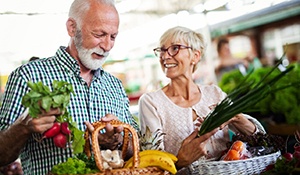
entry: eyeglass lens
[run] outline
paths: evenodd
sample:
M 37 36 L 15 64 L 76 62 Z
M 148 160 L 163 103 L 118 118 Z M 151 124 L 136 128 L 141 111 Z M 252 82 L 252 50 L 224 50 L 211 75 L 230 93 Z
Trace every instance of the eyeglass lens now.
M 160 48 L 154 49 L 155 55 L 159 57 L 163 57 L 161 56 L 167 51 L 170 56 L 176 56 L 174 55 L 178 54 L 179 51 L 181 47 L 184 47 L 180 45 L 172 45 L 167 48 L 165 50 L 164 48 Z M 185 46 L 184 48 L 189 48 Z

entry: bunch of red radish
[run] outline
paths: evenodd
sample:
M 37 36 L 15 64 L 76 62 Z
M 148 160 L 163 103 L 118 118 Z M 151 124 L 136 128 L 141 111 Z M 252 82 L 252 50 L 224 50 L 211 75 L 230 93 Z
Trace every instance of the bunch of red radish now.
M 298 172 L 300 169 L 300 145 L 297 143 L 294 147 L 294 151 L 293 153 L 287 152 L 282 154 L 280 159 L 279 157 L 275 163 L 276 164 L 271 164 L 266 167 L 265 171 L 269 171 L 274 174 L 283 174 L 287 173 L 287 174 L 295 172 Z
M 43 133 L 43 135 L 42 139 L 47 138 L 53 138 L 53 139 L 55 146 L 62 148 L 65 148 L 67 143 L 68 138 L 71 134 L 71 131 L 68 126 L 68 122 L 58 123 L 60 122 L 55 122 L 52 127 Z
M 287 152 L 282 155 L 286 160 L 288 162 L 294 161 L 295 163 L 295 168 L 299 168 L 300 166 L 300 145 L 296 144 L 294 147 L 294 152 L 293 154 L 288 152 Z

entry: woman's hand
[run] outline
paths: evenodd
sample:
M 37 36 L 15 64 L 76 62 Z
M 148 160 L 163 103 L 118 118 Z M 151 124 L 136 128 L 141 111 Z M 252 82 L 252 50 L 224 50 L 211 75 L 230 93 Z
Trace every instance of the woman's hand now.
M 110 121 L 119 119 L 117 117 L 111 114 L 104 115 L 106 116 L 102 118 L 101 119 L 102 122 L 107 122 L 106 126 L 105 127 L 105 132 L 101 134 L 100 132 L 98 137 L 101 148 L 102 149 L 109 149 L 113 150 L 117 149 L 122 145 L 123 141 L 123 137 L 121 133 L 122 133 L 124 128 L 122 126 L 114 127 L 108 122 Z M 95 129 L 94 128 L 91 123 L 86 121 L 85 123 L 90 133 L 91 132 Z
M 197 128 L 200 128 L 201 124 L 203 123 L 204 119 L 203 117 L 197 117 L 195 124 L 196 129 Z
M 237 114 L 237 115 L 233 117 L 229 120 L 221 125 L 220 128 L 221 129 L 222 129 L 228 125 L 232 123 L 233 124 L 237 121 L 242 117 L 244 116 L 241 114 Z
M 185 139 L 182 144 L 181 147 L 178 152 L 177 156 L 178 160 L 176 163 L 176 167 L 179 169 L 180 169 L 189 165 L 200 158 L 201 157 L 206 155 L 207 154 L 206 147 L 207 140 L 220 129 L 218 128 L 214 129 L 214 130 L 199 137 L 198 136 L 198 130 L 196 130 Z
M 234 126 L 238 131 L 239 132 L 243 134 L 250 135 L 256 132 L 256 126 L 242 114 L 238 114 L 226 122 L 221 125 L 220 128 L 222 129 L 226 126 L 230 124 Z

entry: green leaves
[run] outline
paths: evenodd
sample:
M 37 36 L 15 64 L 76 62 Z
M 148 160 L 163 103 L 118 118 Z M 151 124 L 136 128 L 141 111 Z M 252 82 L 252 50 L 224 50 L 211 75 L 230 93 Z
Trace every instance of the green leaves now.
M 41 82 L 34 83 L 30 81 L 26 84 L 32 89 L 28 93 L 24 95 L 22 99 L 22 103 L 24 106 L 29 108 L 29 115 L 34 118 L 37 118 L 39 114 L 41 114 L 43 109 L 47 112 L 52 108 L 60 108 L 62 113 L 60 116 L 57 116 L 56 121 L 60 123 L 68 122 L 71 133 L 72 134 L 69 141 L 71 144 L 74 154 L 83 152 L 83 147 L 85 143 L 83 136 L 84 132 L 78 129 L 76 122 L 72 121 L 72 117 L 67 110 L 67 106 L 69 105 L 71 94 L 74 93 L 72 85 L 67 82 L 54 80 L 52 83 L 52 92 L 49 87 L 45 85 Z
M 59 108 L 63 111 L 65 111 L 69 103 L 71 93 L 74 93 L 72 85 L 67 82 L 54 80 L 52 84 L 53 91 L 50 91 L 49 87 L 45 85 L 41 82 L 34 83 L 30 81 L 26 83 L 31 89 L 31 91 L 24 95 L 22 99 L 22 103 L 24 106 L 29 108 L 29 115 L 35 118 L 40 114 L 43 109 L 47 112 L 52 108 Z
M 300 82 L 292 83 L 288 83 L 283 85 L 279 87 L 273 88 L 272 87 L 276 82 L 282 78 L 294 68 L 293 66 L 288 67 L 287 69 L 281 72 L 274 76 L 270 76 L 273 71 L 277 70 L 278 67 L 282 62 L 284 54 L 276 65 L 266 73 L 264 77 L 258 82 L 254 81 L 247 81 L 251 73 L 246 76 L 242 81 L 232 92 L 228 93 L 228 96 L 217 105 L 214 110 L 209 113 L 206 117 L 199 131 L 198 135 L 202 135 L 213 130 L 232 118 L 239 113 L 243 113 L 251 111 L 254 106 L 270 94 L 289 87 L 297 85 L 299 86 Z
M 57 175 L 63 174 L 61 175 L 70 174 L 90 174 L 95 173 L 100 171 L 96 169 L 91 169 L 88 167 L 87 160 L 85 161 L 78 158 L 68 158 L 68 160 L 67 161 L 54 166 L 51 171 L 54 174 L 59 174 Z

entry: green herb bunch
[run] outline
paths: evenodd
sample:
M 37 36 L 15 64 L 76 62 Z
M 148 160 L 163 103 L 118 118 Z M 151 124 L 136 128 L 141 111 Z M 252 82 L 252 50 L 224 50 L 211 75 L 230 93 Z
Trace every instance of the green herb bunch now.
M 299 89 L 300 87 L 300 83 L 297 87 L 297 85 L 286 88 L 274 93 L 270 94 L 265 98 L 256 104 L 253 108 L 253 115 L 257 115 L 257 117 L 268 117 L 272 116 L 272 120 L 279 123 L 283 123 L 292 124 L 296 125 L 300 123 L 300 93 Z M 243 80 L 244 76 L 238 70 L 233 70 L 223 75 L 222 80 L 219 85 L 225 93 L 229 93 Z M 272 88 L 277 88 L 292 82 L 296 82 L 300 80 L 300 63 L 296 62 L 287 65 L 295 68 L 285 76 L 278 81 Z M 258 82 L 273 68 L 268 66 L 266 67 L 258 68 L 251 74 L 247 80 L 247 82 L 253 81 Z M 271 78 L 278 74 L 281 70 L 277 69 L 268 76 Z
M 54 166 L 53 167 L 51 171 L 54 174 L 60 175 L 60 174 L 64 175 L 69 174 L 90 174 L 99 172 L 99 171 L 96 167 L 95 163 L 90 160 L 91 159 L 80 157 L 75 157 L 71 158 L 67 158 L 69 159 L 67 161 Z
M 74 93 L 72 85 L 67 82 L 54 80 L 52 83 L 52 92 L 49 87 L 45 85 L 41 82 L 34 83 L 31 81 L 26 82 L 28 86 L 31 90 L 28 93 L 24 95 L 22 99 L 22 103 L 25 107 L 29 108 L 29 115 L 34 118 L 37 118 L 39 114 L 41 114 L 43 110 L 47 112 L 52 108 L 59 108 L 62 114 L 56 117 L 56 122 L 61 123 L 68 122 L 68 127 L 70 131 L 69 139 L 69 143 L 71 143 L 74 154 L 83 152 L 83 147 L 85 143 L 83 136 L 84 132 L 78 129 L 77 123 L 72 120 L 72 117 L 67 110 L 67 106 L 69 105 L 71 94 Z
M 292 83 L 288 83 L 275 88 L 271 88 L 276 82 L 282 78 L 295 67 L 293 66 L 287 67 L 285 70 L 274 76 L 270 76 L 273 71 L 275 71 L 282 62 L 284 58 L 285 53 L 281 58 L 277 63 L 277 64 L 270 69 L 259 82 L 251 81 L 247 81 L 247 80 L 253 71 L 248 74 L 242 81 L 232 92 L 228 93 L 228 96 L 219 103 L 206 117 L 199 131 L 198 135 L 202 135 L 213 130 L 232 118 L 236 115 L 240 113 L 251 112 L 253 107 L 254 106 L 270 94 L 283 89 L 300 84 L 300 81 Z

